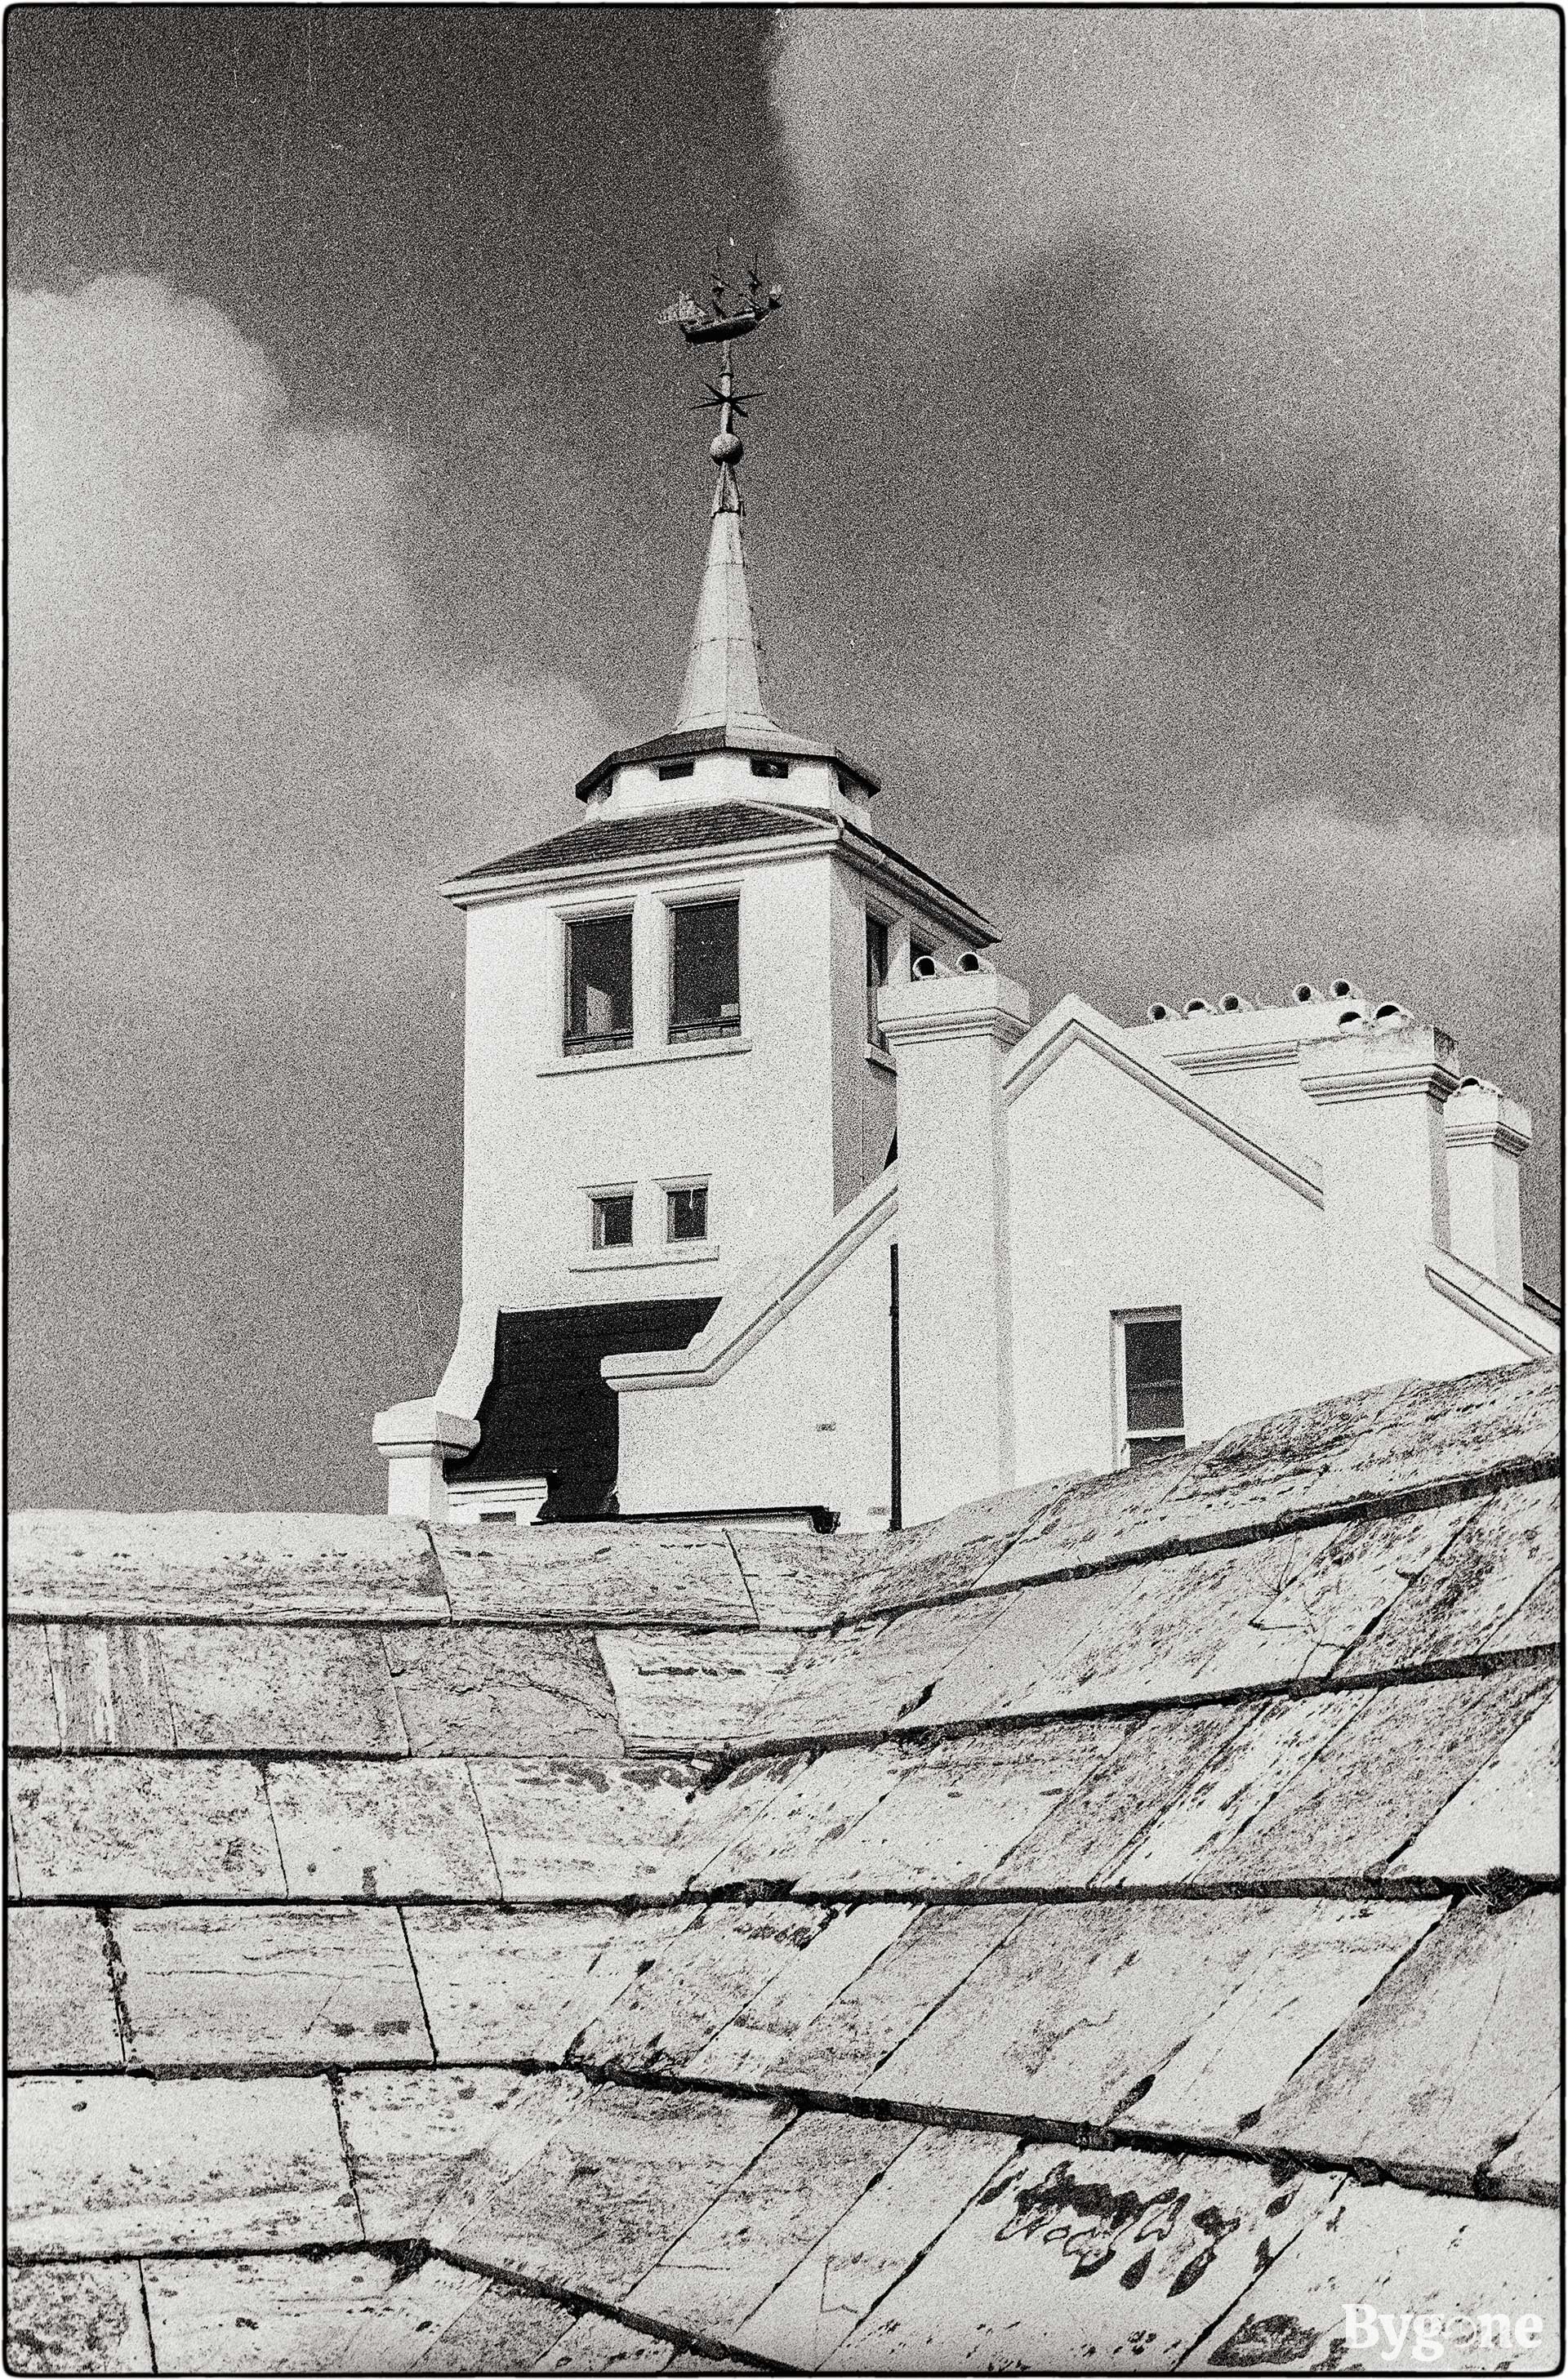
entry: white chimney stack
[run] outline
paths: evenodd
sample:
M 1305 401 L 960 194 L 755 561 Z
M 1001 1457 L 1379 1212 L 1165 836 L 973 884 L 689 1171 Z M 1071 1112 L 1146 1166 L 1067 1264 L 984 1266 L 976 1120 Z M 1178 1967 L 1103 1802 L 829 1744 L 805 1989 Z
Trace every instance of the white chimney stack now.
M 1532 1144 L 1531 1120 L 1526 1110 L 1479 1078 L 1466 1078 L 1443 1109 L 1452 1253 L 1518 1299 L 1524 1294 L 1520 1213 L 1519 1163 Z
M 878 1021 L 897 1064 L 898 1210 L 903 1516 L 912 1524 L 1012 1484 L 1013 1430 L 1006 1136 L 1001 1082 L 1003 1061 L 1029 1026 L 1031 1006 L 1023 988 L 983 966 L 887 988 L 878 1002 Z

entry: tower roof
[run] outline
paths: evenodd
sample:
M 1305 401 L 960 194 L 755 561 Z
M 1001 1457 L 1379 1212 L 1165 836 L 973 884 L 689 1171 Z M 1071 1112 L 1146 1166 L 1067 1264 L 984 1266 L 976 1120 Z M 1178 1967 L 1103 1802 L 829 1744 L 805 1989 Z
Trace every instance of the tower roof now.
M 727 726 L 748 731 L 772 727 L 764 702 L 760 663 L 746 577 L 742 534 L 742 509 L 731 463 L 722 462 L 712 504 L 704 569 L 675 730 Z

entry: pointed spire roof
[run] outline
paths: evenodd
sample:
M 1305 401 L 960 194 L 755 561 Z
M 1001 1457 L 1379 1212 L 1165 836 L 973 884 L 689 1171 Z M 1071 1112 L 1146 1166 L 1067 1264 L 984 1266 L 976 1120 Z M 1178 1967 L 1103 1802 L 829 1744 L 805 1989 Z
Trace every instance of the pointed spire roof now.
M 722 462 L 711 510 L 706 560 L 675 731 L 719 726 L 750 729 L 772 726 L 765 709 L 760 657 L 746 577 L 742 535 L 742 509 L 730 459 Z

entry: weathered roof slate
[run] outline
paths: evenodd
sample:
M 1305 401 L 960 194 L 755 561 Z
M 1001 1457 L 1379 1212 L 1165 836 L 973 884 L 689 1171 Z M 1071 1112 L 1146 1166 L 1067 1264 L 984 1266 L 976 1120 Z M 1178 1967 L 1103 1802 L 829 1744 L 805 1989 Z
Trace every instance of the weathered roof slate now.
M 1550 2370 L 1556 2351 L 1559 1546 L 1556 1375 L 1531 1366 L 1313 1408 L 1129 1475 L 1022 1489 L 900 1539 L 822 1540 L 594 1524 L 512 1534 L 256 1516 L 27 1516 L 13 1536 L 11 1859 L 11 2359 L 18 2370 L 478 2370 L 1384 2368 L 1343 2347 L 1344 2304 L 1542 2319 L 1510 2369 Z

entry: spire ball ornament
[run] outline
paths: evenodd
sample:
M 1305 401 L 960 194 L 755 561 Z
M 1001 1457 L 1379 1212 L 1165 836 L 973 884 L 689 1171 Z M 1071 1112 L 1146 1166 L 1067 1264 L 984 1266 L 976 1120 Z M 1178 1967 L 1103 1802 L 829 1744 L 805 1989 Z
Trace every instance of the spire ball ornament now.
M 744 454 L 744 443 L 739 435 L 731 431 L 723 430 L 711 440 L 709 451 L 711 458 L 716 466 L 733 465 L 740 460 Z

